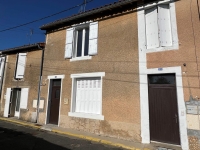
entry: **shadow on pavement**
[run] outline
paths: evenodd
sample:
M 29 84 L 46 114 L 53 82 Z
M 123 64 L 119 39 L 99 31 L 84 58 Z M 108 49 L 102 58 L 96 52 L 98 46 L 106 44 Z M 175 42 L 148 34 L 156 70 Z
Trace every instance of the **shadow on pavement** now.
M 47 141 L 44 139 L 37 137 L 34 136 L 40 133 L 38 131 L 34 131 L 33 134 L 16 131 L 13 130 L 0 127 L 0 150 L 47 150 L 71 150 L 51 143 Z

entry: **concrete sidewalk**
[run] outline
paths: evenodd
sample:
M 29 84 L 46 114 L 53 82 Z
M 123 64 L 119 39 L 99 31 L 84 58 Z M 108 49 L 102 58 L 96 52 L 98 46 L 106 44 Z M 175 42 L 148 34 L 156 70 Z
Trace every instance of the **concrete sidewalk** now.
M 160 145 L 152 144 L 145 144 L 129 141 L 121 140 L 114 138 L 112 138 L 101 136 L 96 135 L 91 133 L 80 131 L 69 129 L 58 127 L 54 125 L 47 125 L 41 126 L 34 123 L 22 121 L 15 118 L 4 118 L 0 117 L 0 120 L 5 121 L 11 122 L 12 123 L 29 127 L 37 129 L 44 130 L 67 136 L 74 137 L 87 140 L 94 142 L 100 143 L 116 147 L 120 147 L 125 149 L 134 150 L 148 150 L 159 149 Z M 177 149 L 177 147 L 170 147 L 170 149 Z M 169 147 L 165 149 L 167 150 Z

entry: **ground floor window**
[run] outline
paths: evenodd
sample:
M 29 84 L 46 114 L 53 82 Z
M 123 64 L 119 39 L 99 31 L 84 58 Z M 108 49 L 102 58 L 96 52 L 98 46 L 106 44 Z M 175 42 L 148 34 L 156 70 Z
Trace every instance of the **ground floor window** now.
M 103 120 L 104 118 L 102 115 L 102 76 L 106 75 L 104 74 L 106 73 L 88 73 L 84 74 L 75 74 L 71 75 L 72 79 L 72 96 L 71 111 L 68 116 L 72 116 L 85 118 L 98 119 Z

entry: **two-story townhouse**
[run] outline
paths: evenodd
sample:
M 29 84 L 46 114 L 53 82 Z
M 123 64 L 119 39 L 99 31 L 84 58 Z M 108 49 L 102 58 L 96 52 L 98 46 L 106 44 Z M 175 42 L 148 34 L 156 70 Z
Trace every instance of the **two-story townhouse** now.
M 40 28 L 47 31 L 45 52 L 41 95 L 45 100 L 45 105 L 44 112 L 40 112 L 39 118 L 39 122 L 43 124 L 54 124 L 62 127 L 91 132 L 96 134 L 120 138 L 121 139 L 141 141 L 143 143 L 149 143 L 154 141 L 178 145 L 184 150 L 191 149 L 194 144 L 198 145 L 198 139 L 199 121 L 199 105 L 198 101 L 199 89 L 199 83 L 198 42 L 197 44 L 199 30 L 198 26 L 199 20 L 198 5 L 194 0 L 176 1 L 172 0 L 152 1 L 123 0 L 115 3 L 98 8 L 44 25 Z
M 182 0 L 178 1 L 168 0 L 164 0 L 140 5 L 138 8 L 138 38 L 139 42 L 138 47 L 139 53 L 140 87 L 141 122 L 141 130 L 142 142 L 147 143 L 151 141 L 155 141 L 181 145 L 182 149 L 188 150 L 200 149 L 200 145 L 199 141 L 200 137 L 199 106 L 200 89 L 199 66 L 199 60 L 200 54 L 199 50 L 200 46 L 198 42 L 200 38 L 199 34 L 200 30 L 199 25 L 199 6 L 198 1 L 192 0 Z
M 41 29 L 46 31 L 46 44 L 44 57 L 43 76 L 41 91 L 41 97 L 45 98 L 45 107 L 44 112 L 40 112 L 39 119 L 39 123 L 46 124 L 53 124 L 61 127 L 74 129 L 117 138 L 135 141 L 141 141 L 140 130 L 140 108 L 139 85 L 138 41 L 137 22 L 137 4 L 135 0 L 129 1 L 121 1 L 66 18 L 42 26 Z
M 35 122 L 37 117 L 36 115 L 37 109 L 38 90 L 39 84 L 41 65 L 42 53 L 45 47 L 45 43 L 36 43 L 34 44 L 21 46 L 3 50 L 0 52 L 2 56 L 6 57 L 4 75 L 2 87 L 1 98 L 1 116 L 8 117 L 16 117 L 22 120 L 30 121 Z

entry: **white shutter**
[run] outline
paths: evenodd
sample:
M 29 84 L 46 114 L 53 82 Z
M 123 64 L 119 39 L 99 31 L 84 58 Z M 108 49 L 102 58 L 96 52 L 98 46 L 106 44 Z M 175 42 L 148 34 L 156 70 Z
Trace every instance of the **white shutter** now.
M 4 72 L 5 58 L 6 57 L 0 57 L 0 82 L 1 80 Z
M 65 54 L 65 58 L 71 58 L 72 56 L 73 42 L 73 37 L 74 39 L 73 35 L 74 31 L 73 28 L 69 28 L 68 30 L 67 28 L 66 35 L 67 33 L 66 39 Z
M 169 8 L 169 4 L 164 4 L 166 5 L 159 5 L 158 8 L 158 20 L 159 32 L 160 46 L 172 46 L 172 38 L 171 23 L 170 12 Z
M 18 55 L 18 59 L 16 71 L 15 77 L 16 79 L 20 79 L 24 78 L 25 64 L 27 54 L 25 53 L 19 53 Z
M 100 78 L 92 78 L 90 79 L 77 79 L 76 99 L 76 112 L 88 113 L 95 114 L 101 114 L 101 82 Z
M 28 95 L 28 93 L 29 89 L 27 88 L 22 88 L 21 91 L 20 105 L 20 108 L 23 109 L 27 109 Z
M 92 22 L 94 23 L 90 23 L 89 39 L 89 55 L 96 55 L 98 51 L 97 47 L 98 37 L 98 22 Z
M 146 27 L 146 39 L 147 49 L 155 48 L 159 47 L 158 29 L 157 13 L 157 7 L 155 7 L 145 10 Z
M 9 113 L 8 115 L 9 111 L 10 102 L 11 92 L 11 88 L 7 88 L 6 95 L 5 105 L 4 110 L 4 117 L 8 117 Z

